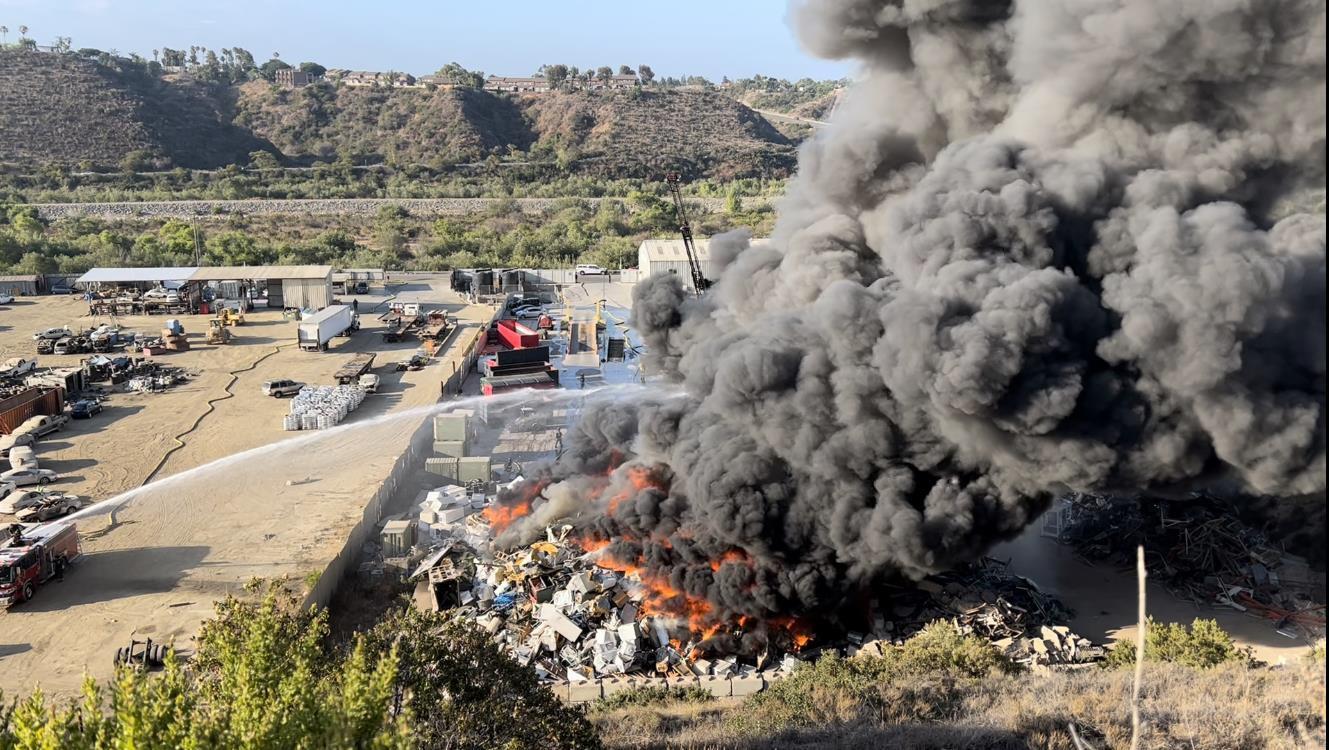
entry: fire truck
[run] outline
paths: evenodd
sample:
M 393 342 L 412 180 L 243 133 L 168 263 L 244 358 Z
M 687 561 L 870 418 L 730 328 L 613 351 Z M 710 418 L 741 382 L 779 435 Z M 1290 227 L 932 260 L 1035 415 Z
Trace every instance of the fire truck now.
M 81 555 L 76 525 L 67 521 L 39 525 L 12 524 L 0 539 L 0 606 L 6 607 L 32 599 L 37 586 L 63 574 L 68 565 Z

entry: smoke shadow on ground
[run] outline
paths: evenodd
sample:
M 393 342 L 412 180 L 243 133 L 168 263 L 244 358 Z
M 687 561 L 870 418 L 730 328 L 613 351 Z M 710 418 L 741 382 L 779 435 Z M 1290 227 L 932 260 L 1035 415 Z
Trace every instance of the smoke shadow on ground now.
M 45 612 L 63 610 L 77 605 L 100 603 L 145 593 L 160 593 L 176 590 L 187 574 L 201 565 L 212 548 L 205 546 L 166 546 L 111 550 L 85 554 L 72 565 L 68 575 L 82 578 L 79 586 L 61 586 L 62 580 L 49 581 L 38 589 L 31 601 L 15 605 L 15 611 Z
M 1076 613 L 1069 625 L 1076 633 L 1097 643 L 1110 643 L 1118 639 L 1132 639 L 1137 620 L 1137 582 L 1134 570 L 1120 570 L 1109 564 L 1090 564 L 1076 556 L 1073 549 L 1041 535 L 1037 520 L 1020 537 L 991 549 L 989 557 L 1010 562 L 1009 572 L 1027 577 L 1047 593 L 1054 595 Z M 1151 579 L 1147 585 L 1146 606 L 1148 614 L 1161 622 L 1191 623 L 1196 618 L 1213 619 L 1241 645 L 1251 647 L 1258 659 L 1272 663 L 1284 658 L 1292 661 L 1310 646 L 1304 642 L 1278 635 L 1276 623 L 1224 608 L 1201 606 L 1173 595 L 1158 581 Z

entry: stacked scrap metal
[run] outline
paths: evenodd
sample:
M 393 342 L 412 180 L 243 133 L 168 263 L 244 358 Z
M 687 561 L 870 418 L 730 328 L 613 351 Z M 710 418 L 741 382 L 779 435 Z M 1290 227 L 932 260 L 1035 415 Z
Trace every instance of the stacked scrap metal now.
M 335 386 L 307 386 L 301 389 L 291 401 L 289 414 L 284 417 L 283 426 L 285 430 L 318 430 L 331 428 L 339 423 L 352 411 L 362 403 L 365 397 L 365 391 L 357 386 L 339 385 Z
M 193 373 L 182 368 L 162 365 L 158 363 L 139 360 L 135 360 L 130 366 L 118 368 L 113 374 L 112 382 L 122 379 L 129 391 L 148 393 L 164 391 L 176 385 L 188 382 Z
M 1325 634 L 1325 606 L 1322 587 L 1311 580 L 1305 559 L 1291 555 L 1256 529 L 1242 524 L 1221 500 L 1198 493 L 1187 500 L 1123 499 L 1077 494 L 1063 498 L 1057 511 L 1060 517 L 1059 541 L 1074 547 L 1078 554 L 1092 561 L 1107 561 L 1125 568 L 1132 567 L 1137 545 L 1145 545 L 1147 566 L 1153 579 L 1161 582 L 1173 595 L 1193 602 L 1235 609 L 1275 622 L 1280 633 L 1313 641 Z

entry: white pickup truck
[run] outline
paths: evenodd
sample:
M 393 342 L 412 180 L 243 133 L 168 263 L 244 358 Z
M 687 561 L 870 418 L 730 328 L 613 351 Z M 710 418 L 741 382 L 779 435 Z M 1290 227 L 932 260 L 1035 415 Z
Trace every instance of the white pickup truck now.
M 5 360 L 0 367 L 0 378 L 18 378 L 36 370 L 36 361 L 17 357 Z

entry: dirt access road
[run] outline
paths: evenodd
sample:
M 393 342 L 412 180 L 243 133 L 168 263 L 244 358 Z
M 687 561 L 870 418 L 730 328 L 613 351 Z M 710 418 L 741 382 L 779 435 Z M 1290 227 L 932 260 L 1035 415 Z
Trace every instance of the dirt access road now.
M 440 381 L 450 370 L 446 354 L 421 371 L 396 373 L 389 364 L 408 357 L 415 344 L 384 344 L 369 309 L 379 299 L 361 298 L 363 330 L 322 355 L 294 348 L 295 325 L 268 311 L 251 314 L 233 344 L 221 348 L 201 344 L 204 316 L 181 318 L 196 348 L 163 360 L 200 371 L 190 384 L 161 394 L 114 394 L 103 414 L 48 437 L 36 446 L 43 464 L 67 475 L 52 488 L 69 490 L 98 501 L 128 490 L 135 494 L 116 514 L 80 521 L 85 556 L 63 580 L 40 588 L 35 598 L 0 615 L 0 687 L 12 696 L 38 685 L 59 696 L 73 695 L 85 674 L 110 676 L 114 651 L 133 636 L 173 641 L 185 649 L 217 600 L 240 589 L 250 578 L 286 575 L 298 581 L 321 569 L 341 550 L 347 536 L 428 408 L 438 402 Z M 260 396 L 263 380 L 285 377 L 326 384 L 349 352 L 374 351 L 384 386 L 336 430 L 291 434 L 280 429 L 287 402 Z M 32 357 L 32 331 L 63 324 L 88 325 L 84 305 L 73 299 L 33 298 L 0 311 L 0 355 Z M 415 297 L 434 299 L 464 322 L 448 341 L 455 343 L 492 314 L 488 308 L 465 305 L 437 281 L 413 281 Z M 143 332 L 159 329 L 160 318 L 120 321 Z M 40 365 L 75 364 L 80 357 L 38 357 Z M 157 481 L 138 489 L 154 471 Z

